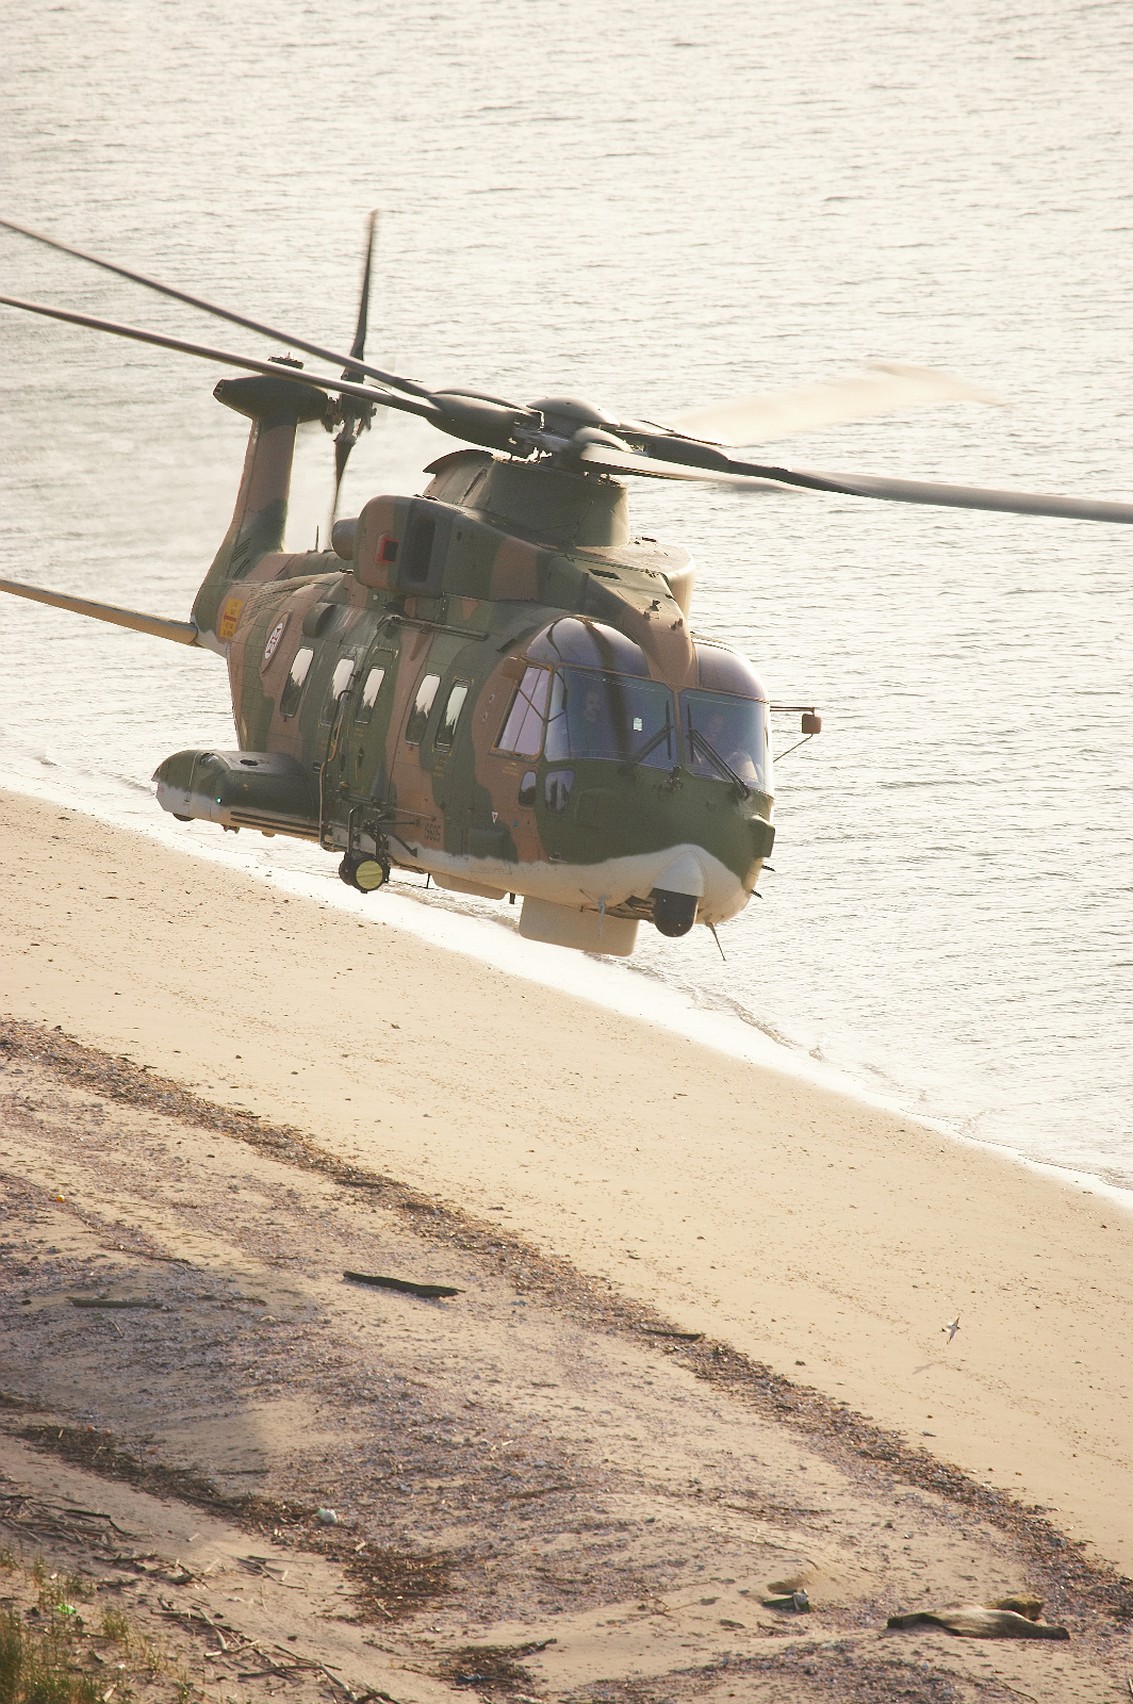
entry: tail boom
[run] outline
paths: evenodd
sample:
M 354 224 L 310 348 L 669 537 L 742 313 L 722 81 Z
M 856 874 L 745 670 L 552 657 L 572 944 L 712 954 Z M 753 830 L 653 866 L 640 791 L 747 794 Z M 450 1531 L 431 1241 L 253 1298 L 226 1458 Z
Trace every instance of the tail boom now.
M 122 627 L 189 646 L 196 646 L 199 642 L 199 632 L 195 623 L 174 620 L 0 578 L 0 591 Z

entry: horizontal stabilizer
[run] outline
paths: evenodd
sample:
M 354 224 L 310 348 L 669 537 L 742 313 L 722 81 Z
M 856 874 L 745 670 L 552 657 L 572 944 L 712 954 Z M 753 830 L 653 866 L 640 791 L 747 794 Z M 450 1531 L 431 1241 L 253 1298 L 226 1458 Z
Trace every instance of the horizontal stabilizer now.
M 173 620 L 7 580 L 0 578 L 0 591 L 70 611 L 78 614 L 189 646 L 198 645 L 198 630 L 194 623 Z

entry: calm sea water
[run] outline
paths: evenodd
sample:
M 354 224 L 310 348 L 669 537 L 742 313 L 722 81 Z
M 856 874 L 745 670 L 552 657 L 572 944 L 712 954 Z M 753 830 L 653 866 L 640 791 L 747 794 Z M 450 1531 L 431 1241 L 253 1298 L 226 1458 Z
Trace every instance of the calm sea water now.
M 655 419 L 697 403 L 848 371 L 873 358 L 953 369 L 1008 399 L 1010 408 L 956 407 L 814 435 L 780 448 L 795 463 L 1127 496 L 1133 491 L 1133 372 L 1126 278 L 1133 200 L 1127 71 L 1133 16 L 1127 4 L 795 0 L 549 4 L 549 0 L 362 0 L 251 7 L 199 0 L 65 0 L 6 20 L 0 76 L 0 179 L 10 215 L 333 345 L 349 341 L 365 212 L 383 209 L 370 353 L 434 383 L 461 382 L 523 399 L 566 391 Z M 780 700 L 818 702 L 827 730 L 778 770 L 776 874 L 722 942 L 643 939 L 638 972 L 744 1016 L 791 1048 L 978 1137 L 1133 1185 L 1131 967 L 1133 537 L 1125 528 L 642 485 L 634 494 L 639 528 L 690 546 L 699 561 L 696 623 L 754 656 Z M 240 424 L 214 404 L 208 367 L 0 311 L 0 572 L 181 617 L 226 522 L 243 451 Z M 215 660 L 5 599 L 0 615 L 0 778 L 126 822 L 156 824 L 147 776 L 171 749 L 231 740 L 223 670 Z M 0 237 L 0 288 L 248 350 L 256 342 L 9 236 Z M 346 510 L 380 489 L 418 489 L 422 464 L 448 445 L 418 424 L 389 420 L 353 458 Z M 317 433 L 302 446 L 292 539 L 310 543 L 330 497 L 330 443 Z M 290 868 L 290 852 L 241 837 L 239 854 L 261 868 Z

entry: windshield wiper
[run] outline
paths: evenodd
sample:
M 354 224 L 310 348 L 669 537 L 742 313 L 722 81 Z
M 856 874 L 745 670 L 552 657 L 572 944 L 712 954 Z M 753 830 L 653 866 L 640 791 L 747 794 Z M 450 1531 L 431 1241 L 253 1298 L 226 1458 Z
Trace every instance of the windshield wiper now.
M 690 724 L 689 729 L 690 746 L 695 754 L 699 754 L 715 767 L 722 776 L 730 780 L 740 791 L 740 798 L 751 797 L 752 789 L 736 772 L 716 750 L 702 733 Z
M 621 766 L 623 773 L 629 773 L 647 757 L 665 740 L 670 739 L 672 731 L 671 723 L 666 719 L 665 724 L 633 756 L 625 760 Z

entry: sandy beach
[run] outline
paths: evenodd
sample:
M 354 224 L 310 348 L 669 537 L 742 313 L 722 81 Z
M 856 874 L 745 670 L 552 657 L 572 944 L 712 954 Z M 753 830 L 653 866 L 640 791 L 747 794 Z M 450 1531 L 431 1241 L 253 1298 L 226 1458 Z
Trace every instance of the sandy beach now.
M 356 1457 L 367 1445 L 356 1402 L 338 1411 L 327 1364 L 296 1361 L 290 1420 L 279 1388 L 261 1392 L 254 1422 L 228 1386 L 229 1421 L 209 1411 L 196 1372 L 191 1402 L 168 1366 L 139 1393 L 107 1379 L 105 1353 L 127 1353 L 106 1331 L 98 1355 L 76 1355 L 74 1321 L 54 1306 L 70 1284 L 90 1282 L 98 1252 L 133 1283 L 147 1251 L 165 1283 L 191 1262 L 258 1273 L 242 1290 L 264 1298 L 269 1268 L 291 1286 L 270 1316 L 334 1320 L 344 1388 L 379 1377 L 348 1365 L 375 1303 L 341 1287 L 343 1268 L 376 1260 L 372 1214 L 385 1214 L 385 1270 L 423 1271 L 474 1299 L 445 1305 L 443 1331 L 380 1297 L 398 1377 L 510 1407 L 510 1440 L 539 1438 L 530 1499 L 544 1526 L 514 1540 L 545 1555 L 581 1543 L 581 1510 L 610 1493 L 599 1475 L 588 1491 L 555 1454 L 574 1451 L 623 1476 L 621 1516 L 634 1522 L 633 1556 L 601 1560 L 594 1539 L 546 1600 L 465 1588 L 465 1619 L 433 1610 L 447 1640 L 557 1641 L 558 1654 L 530 1659 L 546 1697 L 584 1696 L 613 1673 L 665 1674 L 747 1650 L 743 1697 L 834 1697 L 846 1674 L 757 1680 L 776 1612 L 754 1609 L 737 1519 L 760 1516 L 787 1573 L 829 1575 L 843 1635 L 893 1611 L 1041 1584 L 1082 1646 L 993 1646 L 1001 1684 L 1052 1698 L 1098 1697 L 1128 1651 L 1128 1621 L 1111 1613 L 1133 1564 L 1133 1432 L 1128 1415 L 1133 1339 L 1133 1216 L 1108 1199 L 858 1103 L 426 945 L 382 922 L 380 895 L 362 920 L 53 806 L 0 794 L 0 1013 L 9 1019 L 0 1143 L 8 1192 L 7 1258 L 34 1243 L 78 1264 L 10 1317 L 3 1392 L 28 1412 L 96 1424 L 140 1443 L 134 1403 L 180 1470 L 270 1476 L 298 1449 L 307 1495 L 319 1497 L 312 1442 L 348 1428 Z M 713 1626 L 607 1632 L 581 1585 L 611 1569 L 606 1604 L 676 1591 L 650 1535 L 681 1529 L 685 1607 L 711 1601 Z M 440 1460 L 427 1464 L 435 1505 L 401 1507 L 402 1535 L 450 1551 L 469 1520 Z M 985 1696 L 969 1642 L 934 1634 L 917 1661 L 967 1665 L 952 1697 Z M 327 1444 L 323 1494 L 360 1502 L 358 1483 Z M 66 1377 L 31 1351 L 30 1315 L 61 1354 Z M 662 1485 L 685 1487 L 682 1509 L 643 1513 Z M 421 1257 L 423 1203 L 449 1228 Z M 392 1697 L 445 1695 L 437 1667 L 416 1693 L 390 1681 Z M 556 1514 L 537 1475 L 547 1475 L 576 1500 Z M 693 1576 L 718 1578 L 727 1552 L 729 1586 L 695 1594 Z M 305 1267 L 323 1243 L 336 1289 Z M 201 1106 L 232 1110 L 233 1125 L 211 1132 Z M 253 1140 L 256 1128 L 302 1132 L 271 1147 Z M 906 1560 L 889 1557 L 896 1511 Z M 1058 1581 L 1059 1544 L 1077 1568 Z M 146 1081 L 173 1088 L 146 1105 Z

